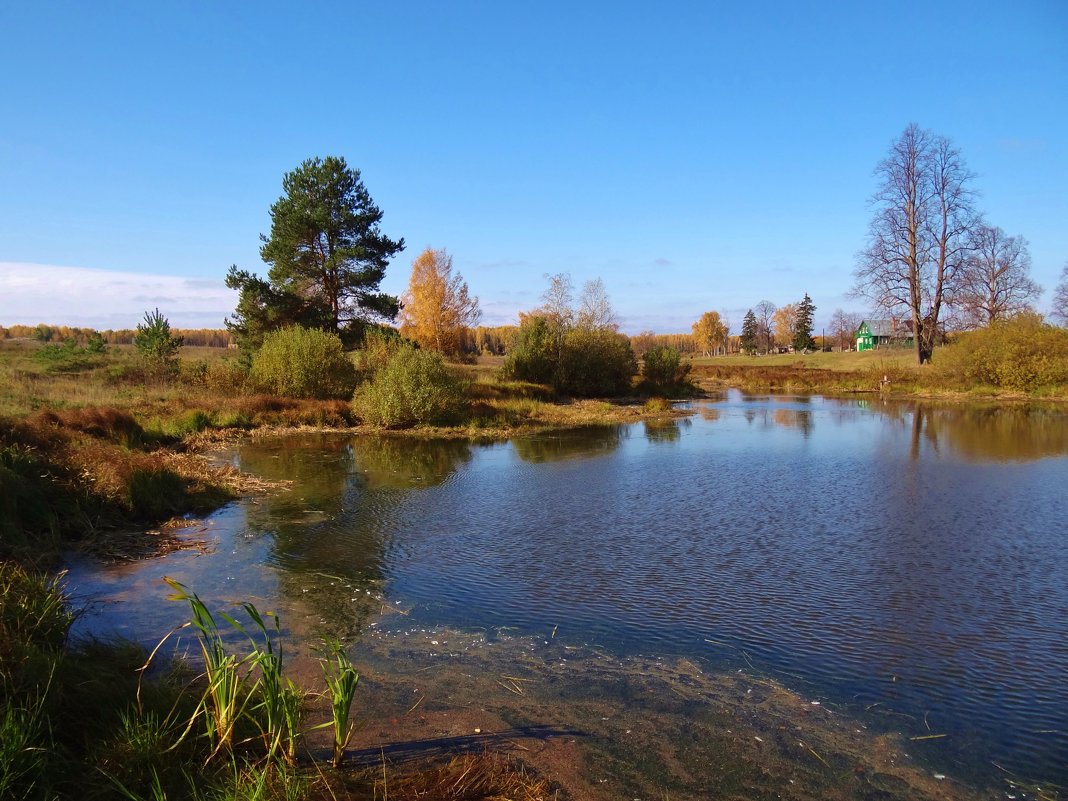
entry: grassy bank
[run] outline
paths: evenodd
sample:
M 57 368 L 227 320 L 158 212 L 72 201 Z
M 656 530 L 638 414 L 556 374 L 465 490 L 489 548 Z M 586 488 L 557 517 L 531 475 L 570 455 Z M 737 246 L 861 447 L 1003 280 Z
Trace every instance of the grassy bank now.
M 711 391 L 734 388 L 748 391 L 837 394 L 874 393 L 901 397 L 934 398 L 949 400 L 1016 400 L 1027 399 L 1068 401 L 1068 382 L 1058 380 L 1047 382 L 994 382 L 984 375 L 971 373 L 960 366 L 953 351 L 943 348 L 937 350 L 933 364 L 919 366 L 912 352 L 898 349 L 877 351 L 750 356 L 738 355 L 698 358 L 692 362 L 691 378 L 702 390 Z
M 1068 400 L 1068 329 L 1047 325 L 1038 314 L 1022 314 L 977 330 L 954 335 L 952 342 L 936 348 L 930 365 L 916 365 L 914 352 L 905 348 L 884 348 L 871 351 L 753 356 L 736 355 L 695 360 L 692 375 L 703 388 L 736 387 L 749 390 L 834 393 L 877 392 L 920 397 Z

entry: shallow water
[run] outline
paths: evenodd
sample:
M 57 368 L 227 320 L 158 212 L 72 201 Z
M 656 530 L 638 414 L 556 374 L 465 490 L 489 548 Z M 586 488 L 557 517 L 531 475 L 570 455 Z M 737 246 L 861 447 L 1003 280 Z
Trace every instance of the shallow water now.
M 693 404 L 693 417 L 631 426 L 561 432 L 490 445 L 394 438 L 301 435 L 247 444 L 228 456 L 245 471 L 295 482 L 291 490 L 230 504 L 199 527 L 212 552 L 185 552 L 133 565 L 107 567 L 74 561 L 70 579 L 75 591 L 98 602 L 80 630 L 120 635 L 151 644 L 186 616 L 180 604 L 163 603 L 162 575 L 175 576 L 213 603 L 247 600 L 280 613 L 290 640 L 306 643 L 326 631 L 348 636 L 433 626 L 524 635 L 597 646 L 617 655 L 694 656 L 713 666 L 757 670 L 878 726 L 914 737 L 947 734 L 910 747 L 934 768 L 983 783 L 997 782 L 1004 769 L 1036 781 L 1068 784 L 1068 503 L 1068 409 L 1027 406 L 980 407 L 731 394 Z

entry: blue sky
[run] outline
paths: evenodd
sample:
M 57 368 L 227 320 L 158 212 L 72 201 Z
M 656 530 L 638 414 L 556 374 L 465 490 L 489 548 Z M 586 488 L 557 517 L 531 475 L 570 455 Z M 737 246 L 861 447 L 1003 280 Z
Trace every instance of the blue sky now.
M 973 171 L 988 220 L 1029 240 L 1035 279 L 1050 292 L 1068 255 L 1068 2 L 895 2 L 827 3 L 356 3 L 4 3 L 0 18 L 0 324 L 50 322 L 129 328 L 156 305 L 179 326 L 219 326 L 234 303 L 221 281 L 229 264 L 265 271 L 257 251 L 284 173 L 312 155 L 342 155 L 362 172 L 366 187 L 385 213 L 382 230 L 409 243 L 389 272 L 383 288 L 399 294 L 407 283 L 411 261 L 425 245 L 447 249 L 483 306 L 486 324 L 506 323 L 538 303 L 546 273 L 570 271 L 576 284 L 601 276 L 626 330 L 684 331 L 705 309 L 725 310 L 737 329 L 746 308 L 765 298 L 782 305 L 809 293 L 817 305 L 817 327 L 838 307 L 864 312 L 863 303 L 847 298 L 855 253 L 864 245 L 875 164 L 910 120 L 953 139 Z

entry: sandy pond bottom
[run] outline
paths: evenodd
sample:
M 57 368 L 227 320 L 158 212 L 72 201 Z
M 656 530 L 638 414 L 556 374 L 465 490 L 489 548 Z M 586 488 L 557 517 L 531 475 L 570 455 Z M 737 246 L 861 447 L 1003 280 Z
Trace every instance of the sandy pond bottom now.
M 358 726 L 350 751 L 351 762 L 400 769 L 437 757 L 488 750 L 508 752 L 555 785 L 558 799 L 886 799 L 1057 798 L 1056 793 L 1015 786 L 1007 775 L 1005 789 L 980 791 L 925 768 L 910 756 L 910 748 L 937 747 L 935 741 L 911 742 L 896 734 L 877 733 L 825 703 L 813 702 L 745 668 L 729 672 L 706 670 L 699 660 L 614 656 L 595 646 L 566 644 L 562 638 L 547 639 L 435 629 L 367 633 L 351 650 L 362 674 L 355 710 Z M 312 659 L 300 658 L 292 670 L 306 686 L 317 686 L 319 669 Z M 326 755 L 326 742 L 312 739 L 311 748 Z M 316 709 L 311 724 L 325 720 L 325 710 Z

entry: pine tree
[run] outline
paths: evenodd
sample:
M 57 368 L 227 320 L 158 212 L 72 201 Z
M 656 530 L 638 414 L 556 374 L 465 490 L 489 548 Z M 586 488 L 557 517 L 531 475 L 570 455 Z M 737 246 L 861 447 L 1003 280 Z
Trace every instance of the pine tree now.
M 133 343 L 144 362 L 147 370 L 159 379 L 177 370 L 178 351 L 183 343 L 183 337 L 173 335 L 169 322 L 157 308 L 152 312 L 145 312 L 144 322 L 137 325 L 137 332 L 133 338 Z
M 743 319 L 743 323 L 740 338 L 740 345 L 744 353 L 748 355 L 753 355 L 757 349 L 757 343 L 758 329 L 756 317 L 752 309 L 749 309 Z
M 801 302 L 797 305 L 794 329 L 793 347 L 795 351 L 807 351 L 815 348 L 815 343 L 812 336 L 814 312 L 816 308 L 807 292 Z
M 283 177 L 284 194 L 271 207 L 271 235 L 262 237 L 261 257 L 270 267 L 267 281 L 233 266 L 227 277 L 227 286 L 241 292 L 235 316 L 227 324 L 244 348 L 257 348 L 265 333 L 287 325 L 298 324 L 339 334 L 348 342 L 358 339 L 367 324 L 376 319 L 394 320 L 399 308 L 398 298 L 379 291 L 389 260 L 404 248 L 404 240 L 391 240 L 378 229 L 383 215 L 364 186 L 358 169 L 350 168 L 342 157 L 310 158 Z

